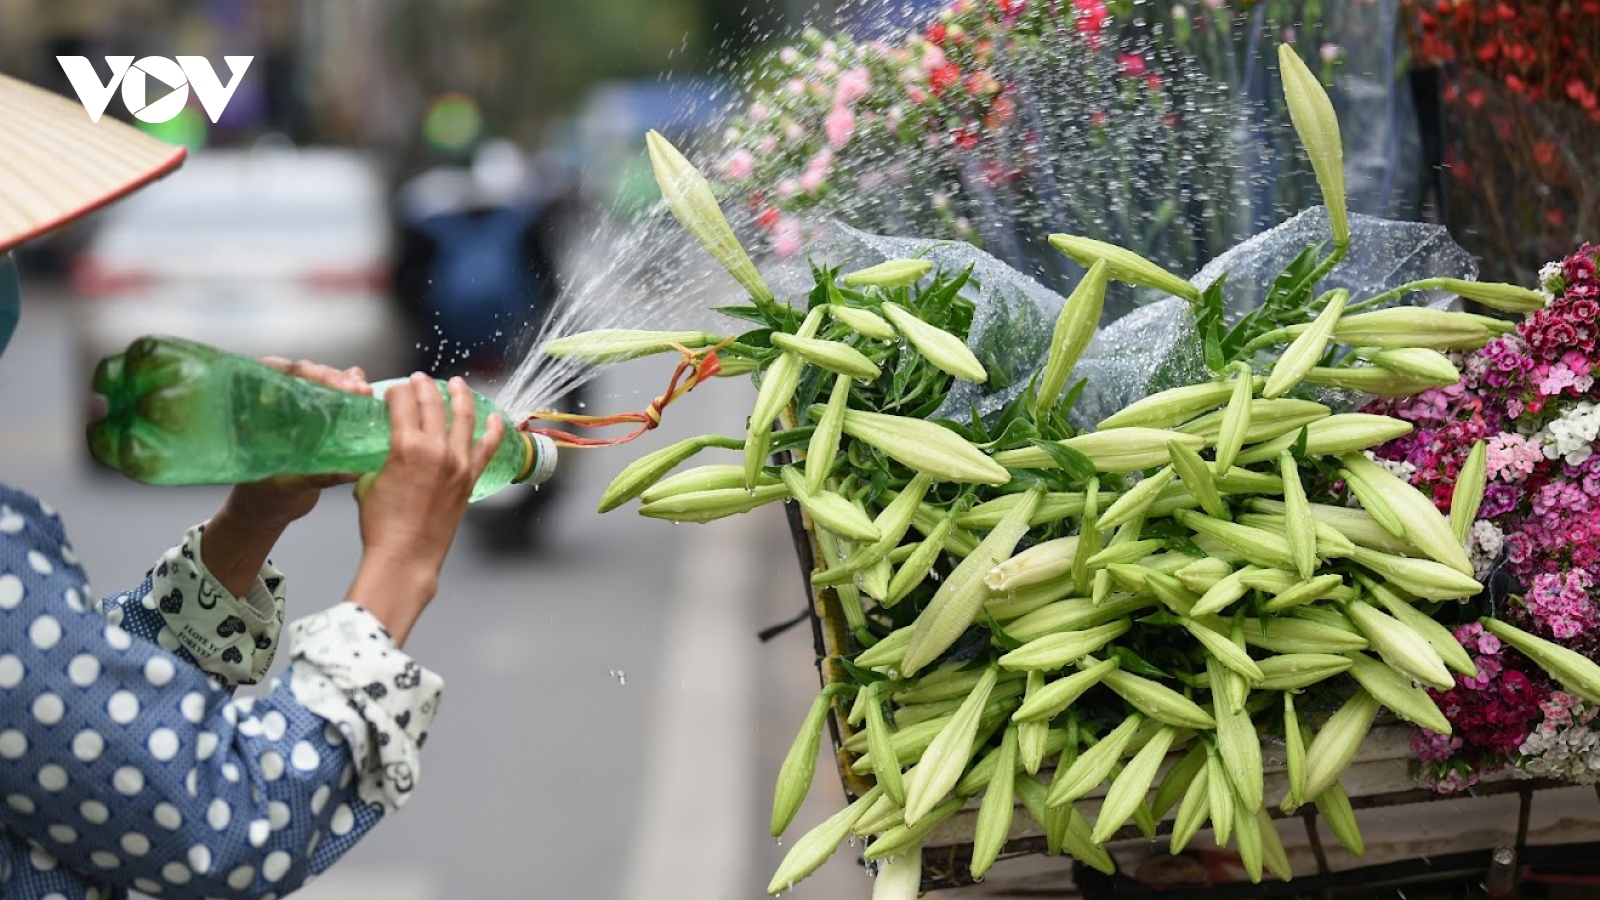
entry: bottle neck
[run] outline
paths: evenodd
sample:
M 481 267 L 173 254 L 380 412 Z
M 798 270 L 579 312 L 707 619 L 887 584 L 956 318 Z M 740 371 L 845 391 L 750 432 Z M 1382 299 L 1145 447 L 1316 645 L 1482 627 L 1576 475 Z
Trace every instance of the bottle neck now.
M 512 480 L 513 484 L 521 484 L 526 481 L 535 470 L 538 457 L 538 448 L 533 441 L 530 435 L 519 429 L 515 429 L 512 433 L 523 442 L 525 460 L 522 468 Z
M 521 440 L 524 457 L 523 463 L 513 483 L 539 485 L 550 479 L 554 474 L 558 461 L 558 452 L 556 444 L 547 436 L 525 432 L 520 429 L 514 429 L 513 433 Z

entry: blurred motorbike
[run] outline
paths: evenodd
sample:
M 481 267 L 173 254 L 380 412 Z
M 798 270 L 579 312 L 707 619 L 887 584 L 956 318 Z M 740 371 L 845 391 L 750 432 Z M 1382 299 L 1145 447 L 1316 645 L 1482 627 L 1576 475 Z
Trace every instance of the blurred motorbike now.
M 565 203 L 549 192 L 535 193 L 519 148 L 507 141 L 489 141 L 480 146 L 467 166 L 442 165 L 424 172 L 402 187 L 397 207 L 401 218 L 398 263 L 394 282 L 397 298 L 417 337 L 414 369 L 444 377 L 457 373 L 479 384 L 507 378 L 523 360 L 555 303 L 557 275 L 555 243 L 563 223 Z M 516 553 L 539 550 L 539 535 L 551 533 L 549 517 L 564 476 L 536 488 L 510 488 L 469 508 L 468 524 L 481 546 L 492 553 Z M 553 405 L 561 412 L 582 409 L 582 391 L 575 391 Z M 563 475 L 568 476 L 573 460 L 562 459 Z

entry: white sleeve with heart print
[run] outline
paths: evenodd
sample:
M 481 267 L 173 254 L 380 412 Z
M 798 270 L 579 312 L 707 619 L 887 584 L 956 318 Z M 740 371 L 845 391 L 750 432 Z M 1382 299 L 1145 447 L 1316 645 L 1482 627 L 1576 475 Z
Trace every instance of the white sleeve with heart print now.
M 103 599 L 100 611 L 111 621 L 138 637 L 152 640 L 196 665 L 227 685 L 256 684 L 264 678 L 275 656 L 284 619 L 285 575 L 269 562 L 264 564 L 248 594 L 236 598 L 206 569 L 201 556 L 204 525 L 189 528 L 182 543 L 166 552 L 149 572 L 139 590 Z

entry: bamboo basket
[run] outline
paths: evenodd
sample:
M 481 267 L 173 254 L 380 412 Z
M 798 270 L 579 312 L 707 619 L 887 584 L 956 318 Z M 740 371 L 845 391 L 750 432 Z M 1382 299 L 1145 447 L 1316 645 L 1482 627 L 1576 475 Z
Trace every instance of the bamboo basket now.
M 977 800 L 932 831 L 924 845 L 922 885 L 924 892 L 961 888 L 963 897 L 1156 897 L 1231 898 L 1310 895 L 1339 896 L 1340 890 L 1355 890 L 1351 896 L 1373 896 L 1378 884 L 1445 884 L 1514 887 L 1531 869 L 1600 880 L 1600 788 L 1575 788 L 1567 783 L 1498 777 L 1486 779 L 1468 796 L 1439 794 L 1417 787 L 1408 726 L 1393 720 L 1376 725 L 1342 782 L 1362 822 L 1367 853 L 1355 857 L 1320 824 L 1313 806 L 1286 817 L 1275 806 L 1287 790 L 1282 747 L 1264 746 L 1267 802 L 1296 875 L 1292 882 L 1249 883 L 1233 851 L 1213 851 L 1209 830 L 1202 831 L 1182 856 L 1169 856 L 1164 840 L 1151 842 L 1131 824 L 1108 846 L 1119 871 L 1110 876 L 1076 865 L 1068 856 L 1048 856 L 1042 831 L 1020 807 L 998 862 L 981 884 L 969 873 Z M 861 650 L 846 624 L 838 595 L 830 588 L 810 585 L 821 552 L 810 522 L 796 502 L 784 503 L 809 601 L 810 619 L 822 686 L 848 681 L 847 673 L 831 659 Z M 857 756 L 842 746 L 857 730 L 835 709 L 828 718 L 835 762 L 847 797 L 853 800 L 872 787 L 872 781 L 851 771 Z M 1081 802 L 1085 813 L 1094 818 L 1104 786 Z M 1171 813 L 1158 827 L 1162 837 L 1172 829 Z M 1163 766 L 1163 772 L 1182 756 L 1174 753 Z M 1539 818 L 1534 817 L 1534 798 L 1540 799 Z

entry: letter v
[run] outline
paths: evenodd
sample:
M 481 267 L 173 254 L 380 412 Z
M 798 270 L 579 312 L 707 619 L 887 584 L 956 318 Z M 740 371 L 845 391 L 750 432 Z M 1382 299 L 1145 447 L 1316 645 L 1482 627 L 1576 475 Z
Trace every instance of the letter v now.
M 93 123 L 97 123 L 134 60 L 134 56 L 107 56 L 106 60 L 111 72 L 110 82 L 102 84 L 90 60 L 82 56 L 57 56 L 58 61 Z
M 223 58 L 229 67 L 231 79 L 227 86 L 222 85 L 209 61 L 199 56 L 177 56 L 176 60 L 184 72 L 188 82 L 195 92 L 212 123 L 218 121 L 252 61 L 253 56 L 227 56 Z

